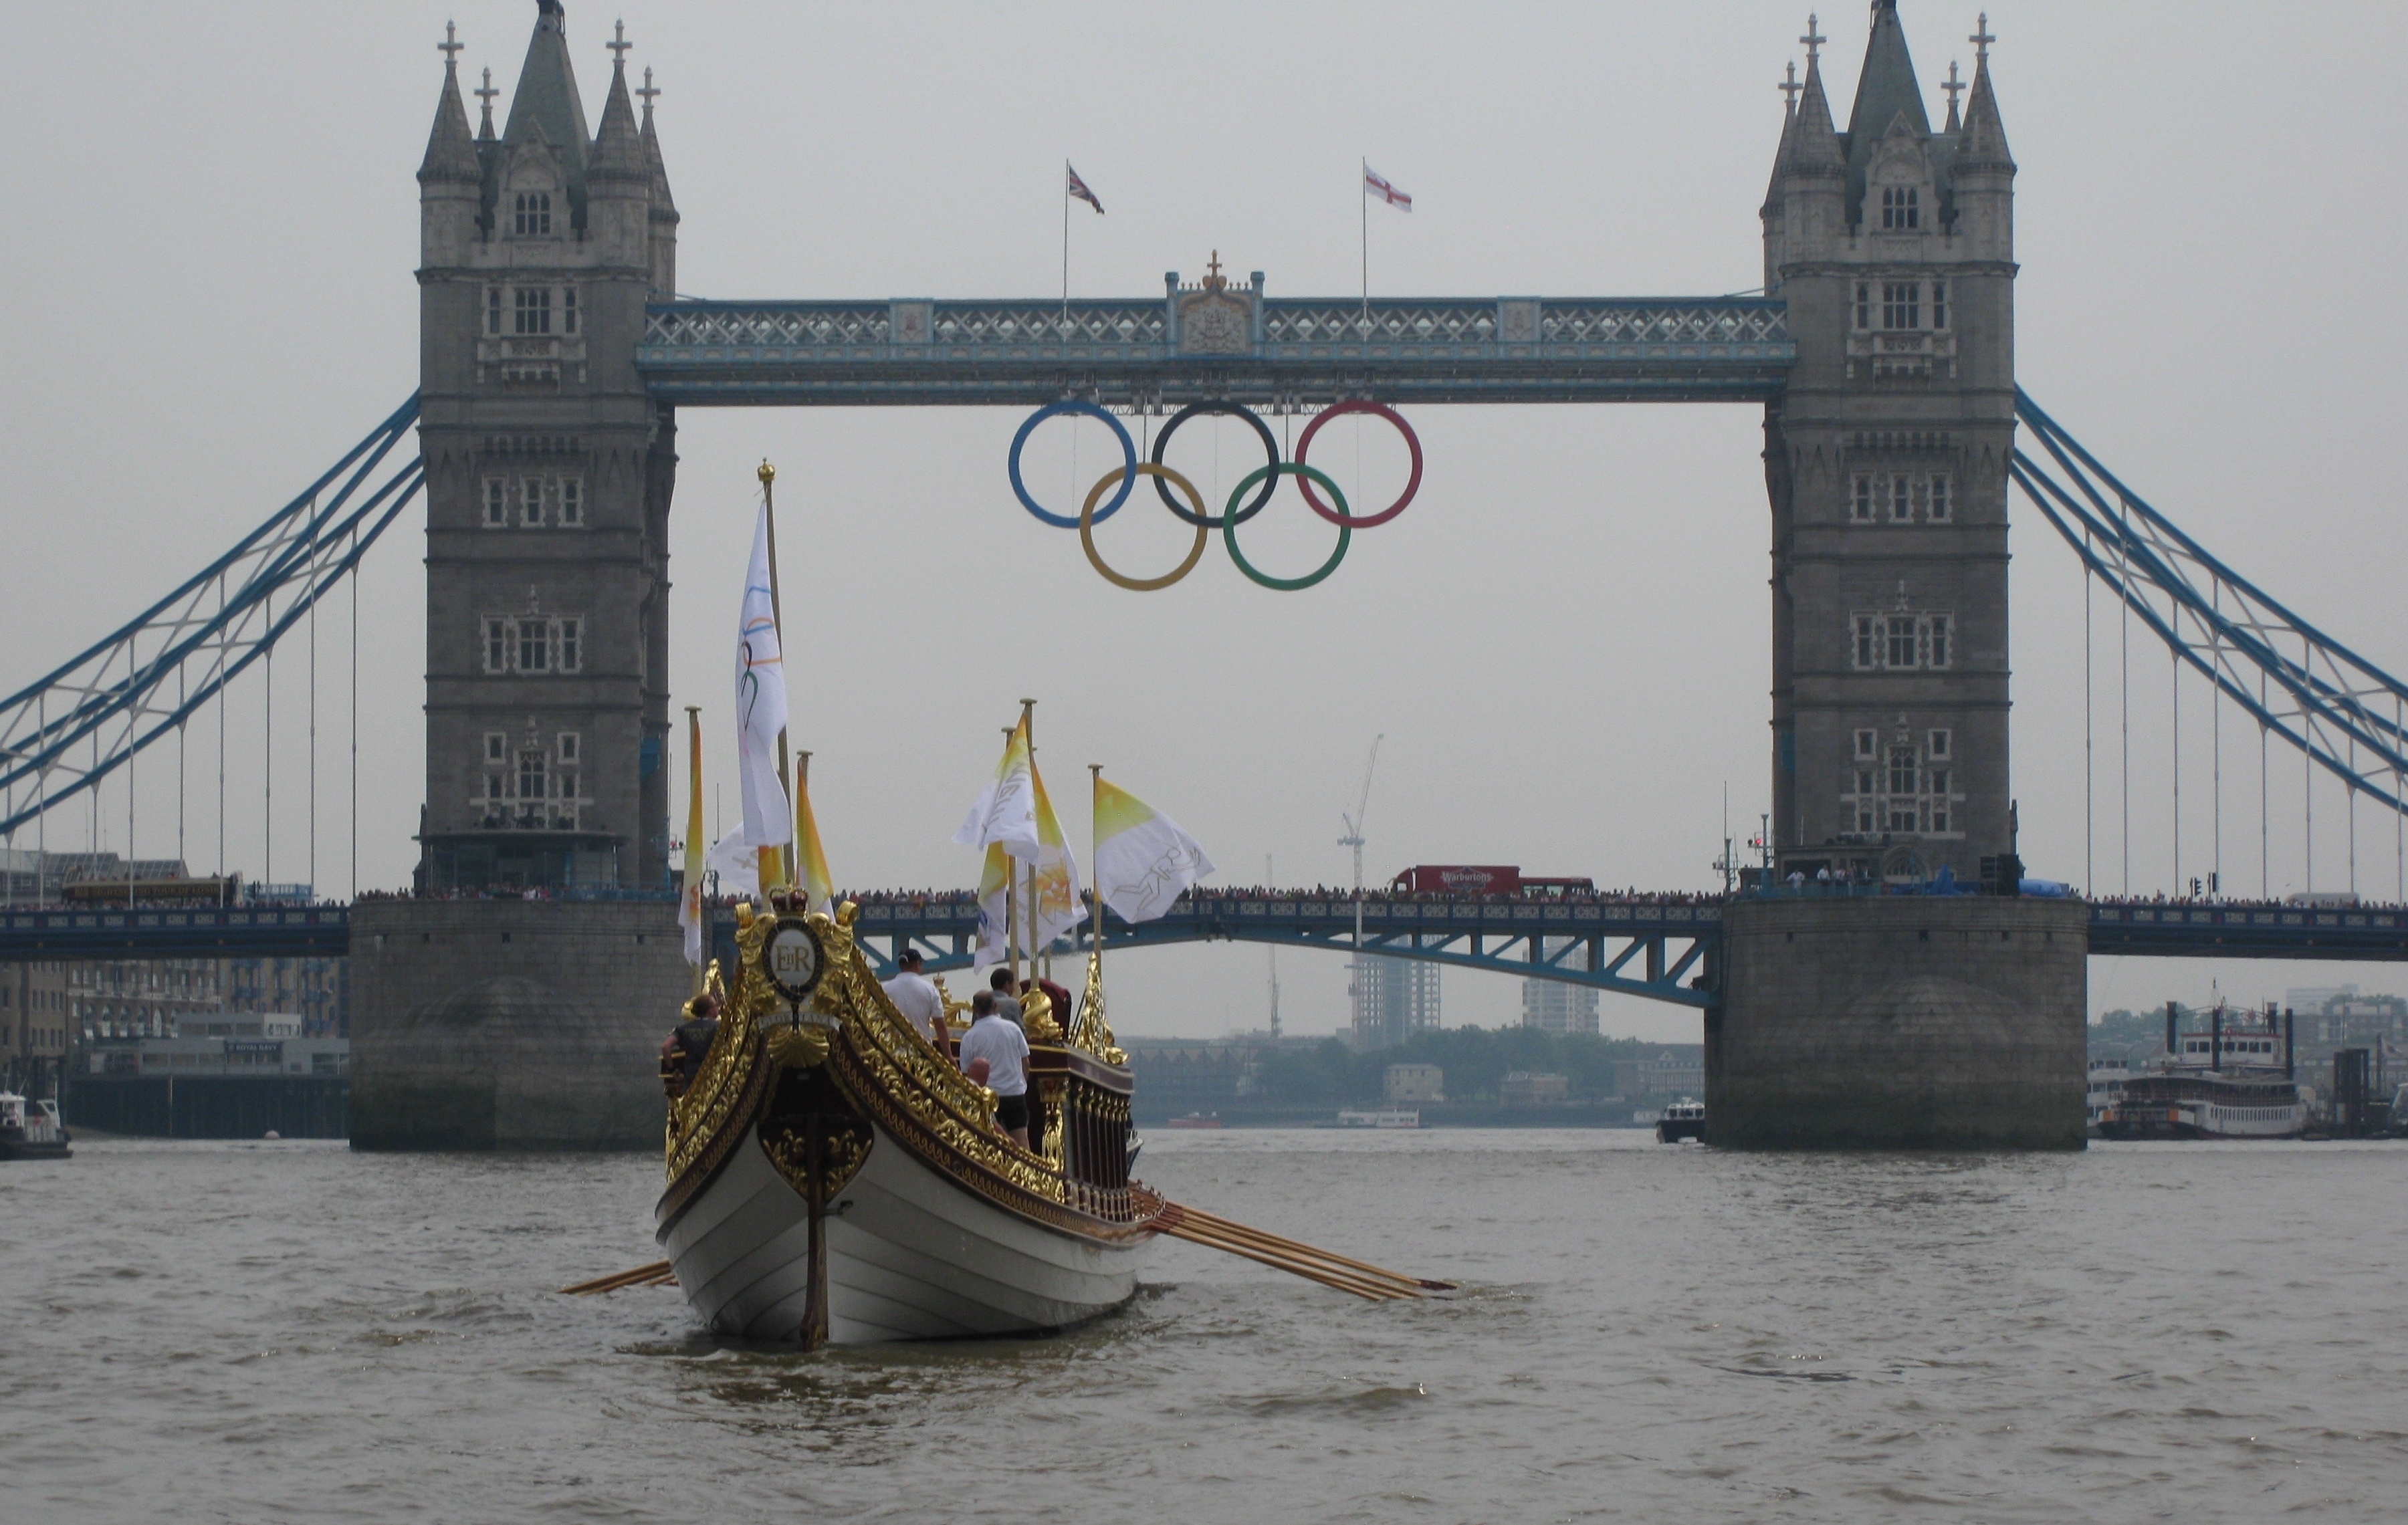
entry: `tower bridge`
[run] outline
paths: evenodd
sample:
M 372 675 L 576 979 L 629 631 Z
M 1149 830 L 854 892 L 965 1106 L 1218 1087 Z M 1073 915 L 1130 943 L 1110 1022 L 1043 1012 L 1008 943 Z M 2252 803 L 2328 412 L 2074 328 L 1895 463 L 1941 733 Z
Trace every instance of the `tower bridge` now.
M 423 491 L 427 563 L 426 744 L 417 899 L 295 912 L 0 914 L 0 958 L 346 943 L 360 969 L 362 1125 L 389 1141 L 521 1138 L 455 1083 L 471 1048 L 507 1071 L 528 1023 L 570 1022 L 590 1071 L 556 1079 L 559 1143 L 640 1137 L 653 1127 L 642 1051 L 686 978 L 659 894 L 668 886 L 668 532 L 682 406 L 1082 406 L 1144 412 L 1205 404 L 1292 412 L 1340 404 L 1728 402 L 1762 408 L 1770 524 L 1771 877 L 1832 868 L 1859 882 L 2016 884 L 2009 747 L 2008 512 L 2016 487 L 2153 635 L 2310 766 L 2397 813 L 2408 792 L 2408 689 L 2211 557 L 2022 394 L 2014 376 L 2014 176 L 1983 24 L 1970 86 L 1950 85 L 1944 122 L 1929 118 L 1895 0 L 1876 0 L 1845 128 L 1833 116 L 1811 21 L 1761 202 L 1762 292 L 1717 296 L 1294 297 L 1220 270 L 1130 299 L 692 301 L 676 296 L 680 220 L 650 88 L 631 91 L 621 35 L 597 123 L 588 123 L 558 0 L 543 0 L 505 120 L 469 121 L 451 41 L 419 180 L 422 366 L 417 393 L 307 492 L 158 606 L 0 704 L 0 826 L 14 834 L 134 763 L 275 645 Z M 2089 905 L 1991 897 L 1773 897 L 1650 911 L 1602 905 L 1522 927 L 1520 907 L 1393 905 L 1365 918 L 1365 948 L 1592 984 L 1702 1008 L 1715 1114 L 1731 1141 L 1933 1142 L 1935 1095 L 1973 1142 L 2061 1144 L 2080 1117 L 2082 960 L 2088 952 L 2401 958 L 2400 913 Z M 1352 948 L 1352 905 L 1199 897 L 1159 923 L 1108 930 L 1114 944 L 1224 938 Z M 870 947 L 965 957 L 966 914 L 883 906 L 862 922 Z M 1864 1102 L 1863 1074 L 1891 1062 L 1900 1022 L 1955 1057 L 1886 1099 Z M 538 902 L 437 898 L 500 882 L 530 887 Z M 1875 1131 L 1831 1131 L 1844 1097 Z

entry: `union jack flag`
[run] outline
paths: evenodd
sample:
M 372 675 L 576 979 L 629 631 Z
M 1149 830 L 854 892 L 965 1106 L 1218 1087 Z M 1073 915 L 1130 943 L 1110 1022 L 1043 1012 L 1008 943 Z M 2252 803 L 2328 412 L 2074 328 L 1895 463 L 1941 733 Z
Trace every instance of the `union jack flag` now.
M 1412 210 L 1412 197 L 1375 172 L 1370 171 L 1366 164 L 1363 170 L 1365 193 L 1377 197 L 1389 205 L 1408 213 Z
M 1097 197 L 1066 160 L 1067 188 L 1068 195 L 1087 203 L 1100 215 L 1105 211 Z

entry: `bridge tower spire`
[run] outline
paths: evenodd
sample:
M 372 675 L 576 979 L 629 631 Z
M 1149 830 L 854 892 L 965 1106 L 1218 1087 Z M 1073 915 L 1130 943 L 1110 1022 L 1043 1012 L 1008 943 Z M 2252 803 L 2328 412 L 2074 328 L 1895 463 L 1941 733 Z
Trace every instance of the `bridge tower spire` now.
M 1767 292 L 1785 298 L 1799 358 L 1784 398 L 1767 407 L 1765 460 L 1772 524 L 1774 836 L 1779 870 L 1852 867 L 1859 875 L 1976 877 L 1981 859 L 2009 852 L 2006 466 L 2014 431 L 2012 176 L 1987 64 L 1987 28 L 1962 125 L 1932 130 L 1895 0 L 1874 0 L 1865 57 L 1845 134 L 1836 133 L 1814 59 L 1784 135 L 1763 218 Z
M 422 448 L 427 469 L 426 786 L 419 879 L 430 890 L 494 885 L 659 887 L 666 883 L 667 592 L 666 522 L 675 472 L 673 409 L 651 402 L 632 363 L 649 301 L 674 288 L 674 212 L 648 107 L 640 129 L 624 76 L 625 39 L 620 35 L 599 133 L 589 133 L 559 0 L 542 0 L 500 136 L 471 137 L 451 51 L 422 180 Z

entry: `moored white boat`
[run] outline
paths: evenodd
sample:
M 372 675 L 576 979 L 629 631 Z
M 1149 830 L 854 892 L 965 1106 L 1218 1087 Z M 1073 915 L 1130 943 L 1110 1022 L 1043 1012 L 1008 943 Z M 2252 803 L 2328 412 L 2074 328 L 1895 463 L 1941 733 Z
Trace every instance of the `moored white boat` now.
M 55 1100 L 30 1098 L 0 1089 L 0 1160 L 64 1159 L 71 1157 L 71 1136 L 63 1125 Z
M 2182 1033 L 2172 1007 L 2167 1015 L 2166 1054 L 2153 1064 L 2133 1070 L 2097 1114 L 2099 1133 L 2111 1140 L 2224 1139 L 2292 1139 L 2304 1133 L 2309 1110 L 2296 1083 L 2292 1032 L 2277 1029 L 2273 1012 L 2232 1014 L 2219 1005 L 2211 1014 L 2208 1031 Z

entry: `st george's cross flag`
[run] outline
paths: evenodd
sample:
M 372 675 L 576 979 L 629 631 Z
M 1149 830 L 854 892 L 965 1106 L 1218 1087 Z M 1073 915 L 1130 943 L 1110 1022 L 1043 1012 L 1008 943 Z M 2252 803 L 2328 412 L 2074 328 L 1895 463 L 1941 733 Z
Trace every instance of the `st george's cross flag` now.
M 1364 192 L 1409 214 L 1412 209 L 1412 197 L 1364 164 L 1363 173 Z
M 1105 211 L 1098 198 L 1066 160 L 1067 192 L 1069 196 L 1086 202 L 1100 215 Z

